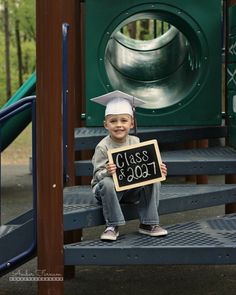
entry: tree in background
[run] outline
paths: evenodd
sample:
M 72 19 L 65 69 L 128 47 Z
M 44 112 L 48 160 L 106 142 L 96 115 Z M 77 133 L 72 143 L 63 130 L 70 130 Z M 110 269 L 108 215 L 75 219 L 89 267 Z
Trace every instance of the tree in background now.
M 5 66 L 6 72 L 5 70 L 6 76 L 6 93 L 8 100 L 11 96 L 11 78 L 10 59 L 10 38 L 9 19 L 9 7 L 8 2 L 9 1 L 5 0 L 3 2 L 3 16 L 4 28 L 5 46 Z
M 19 87 L 29 76 L 35 70 L 35 45 L 36 41 L 35 22 L 35 0 L 0 0 L 0 44 L 5 44 L 5 46 L 0 46 L 0 106 L 4 104 L 11 96 Z M 5 8 L 7 5 L 7 12 L 8 22 L 5 21 Z M 4 24 L 8 23 L 8 29 Z M 8 88 L 12 88 L 10 93 Z M 7 41 L 9 45 L 7 50 Z M 3 39 L 7 40 L 5 43 Z M 8 50 L 8 56 L 6 55 Z M 8 66 L 7 63 L 7 58 L 8 60 Z
M 142 19 L 128 23 L 128 24 L 121 28 L 121 32 L 125 35 L 133 39 L 147 41 L 147 40 L 151 40 L 158 37 L 163 35 L 163 34 L 169 30 L 170 26 L 170 24 L 158 19 L 153 19 L 149 18 L 151 19 Z
M 35 0 L 0 0 L 0 44 L 5 44 L 5 45 L 0 46 L 0 107 L 11 97 L 11 93 L 14 93 L 19 87 L 32 73 L 35 69 L 35 45 L 36 41 L 35 20 Z M 150 19 L 142 19 L 128 24 L 122 28 L 122 32 L 128 37 L 139 40 L 151 40 L 163 34 L 169 29 L 169 25 L 160 20 Z

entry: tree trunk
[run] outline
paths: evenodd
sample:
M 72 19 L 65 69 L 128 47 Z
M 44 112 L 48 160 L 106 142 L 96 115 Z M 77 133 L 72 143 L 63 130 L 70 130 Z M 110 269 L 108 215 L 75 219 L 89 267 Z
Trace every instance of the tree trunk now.
M 149 20 L 143 19 L 145 20 L 141 20 L 140 25 L 140 33 L 139 40 L 145 40 L 145 38 L 149 33 Z
M 5 0 L 4 3 L 4 20 L 5 46 L 5 57 L 6 75 L 6 90 L 7 98 L 8 100 L 11 96 L 11 80 L 10 61 L 10 40 L 9 21 L 9 15 L 8 4 L 7 0 Z
M 136 39 L 136 22 L 132 22 L 127 25 L 128 26 L 128 30 L 129 32 L 130 38 Z
M 22 50 L 21 46 L 20 31 L 19 26 L 20 22 L 19 19 L 16 19 L 15 24 L 15 28 L 16 44 L 17 50 L 18 68 L 18 76 L 19 88 L 23 83 L 23 77 L 22 72 L 23 74 L 22 57 Z

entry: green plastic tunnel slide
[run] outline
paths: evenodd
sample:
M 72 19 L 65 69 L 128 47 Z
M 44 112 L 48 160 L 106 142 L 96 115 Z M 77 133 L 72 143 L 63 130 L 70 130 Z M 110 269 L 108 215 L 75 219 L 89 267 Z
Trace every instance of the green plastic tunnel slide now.
M 30 122 L 31 120 L 31 110 L 28 109 L 19 114 L 16 115 L 2 124 L 0 127 L 0 151 L 2 152 L 24 129 Z M 9 106 L 23 98 L 27 96 L 34 95 L 36 91 L 36 73 L 34 72 L 26 81 L 16 92 L 7 102 L 1 109 L 4 109 Z

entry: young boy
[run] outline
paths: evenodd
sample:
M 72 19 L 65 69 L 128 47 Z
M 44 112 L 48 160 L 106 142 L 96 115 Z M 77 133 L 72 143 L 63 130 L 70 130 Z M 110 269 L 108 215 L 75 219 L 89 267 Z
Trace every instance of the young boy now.
M 108 161 L 107 150 L 116 148 L 133 144 L 139 143 L 139 137 L 129 135 L 129 131 L 134 127 L 134 118 L 133 107 L 142 105 L 144 102 L 120 91 L 114 91 L 105 95 L 93 99 L 91 100 L 106 106 L 105 115 L 104 126 L 108 131 L 108 135 L 97 144 L 92 161 L 94 167 L 93 176 L 91 183 L 95 197 L 102 203 L 103 209 L 103 213 L 106 224 L 106 228 L 100 238 L 105 241 L 115 241 L 119 235 L 118 226 L 125 224 L 124 216 L 121 209 L 120 202 L 132 202 L 137 203 L 138 212 L 140 221 L 139 233 L 151 236 L 163 236 L 167 235 L 167 231 L 159 226 L 159 218 L 158 211 L 159 199 L 160 183 L 156 183 L 125 191 L 116 192 L 112 176 L 116 171 L 116 165 Z M 161 166 L 162 173 L 166 176 L 167 172 L 166 164 L 162 163 Z

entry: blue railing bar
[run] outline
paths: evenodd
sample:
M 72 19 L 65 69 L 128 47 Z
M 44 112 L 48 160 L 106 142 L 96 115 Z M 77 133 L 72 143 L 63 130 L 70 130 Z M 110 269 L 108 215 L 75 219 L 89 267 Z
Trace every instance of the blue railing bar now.
M 24 98 L 8 107 L 0 112 L 0 117 L 9 115 L 8 119 L 16 114 L 15 111 L 19 107 L 21 111 L 26 110 L 22 106 L 27 104 L 27 108 L 30 102 L 32 106 L 32 161 L 33 181 L 33 235 L 34 237 L 32 242 L 28 249 L 16 256 L 4 263 L 0 265 L 0 272 L 3 272 L 15 265 L 16 265 L 30 256 L 35 252 L 37 243 L 37 187 L 36 180 L 37 182 L 36 171 L 36 96 L 31 96 Z
M 0 123 L 2 123 L 7 120 L 21 112 L 28 109 L 32 107 L 31 104 L 32 103 L 28 103 L 26 104 L 21 106 L 17 109 L 13 110 L 9 113 L 4 116 L 1 116 L 0 119 Z
M 37 165 L 36 158 L 37 160 L 36 153 L 36 120 L 36 100 L 35 98 L 32 102 L 32 176 L 33 196 L 33 221 L 34 219 L 33 225 L 34 239 L 34 243 L 32 246 L 36 247 L 37 243 Z
M 0 119 L 6 115 L 17 109 L 22 106 L 27 104 L 31 104 L 33 99 L 37 99 L 36 98 L 35 94 L 34 96 L 30 96 L 23 98 L 20 100 L 9 106 L 5 108 L 0 111 Z
M 154 39 L 157 38 L 157 20 L 155 19 L 153 19 L 153 35 Z
M 63 173 L 64 183 L 65 183 L 69 181 L 68 170 L 68 121 L 68 36 L 69 24 L 65 23 L 63 23 L 62 28 L 62 76 L 63 74 L 62 80 L 63 86 L 62 84 L 63 100 Z

